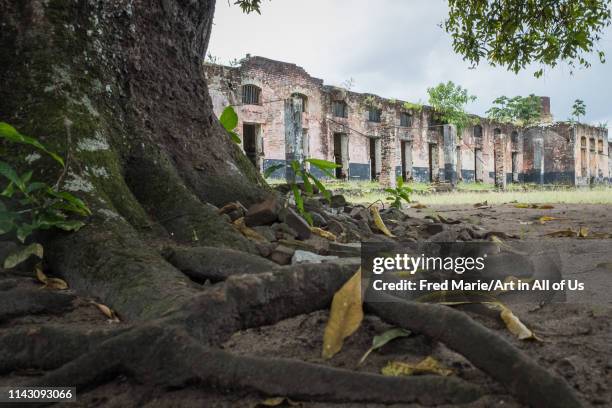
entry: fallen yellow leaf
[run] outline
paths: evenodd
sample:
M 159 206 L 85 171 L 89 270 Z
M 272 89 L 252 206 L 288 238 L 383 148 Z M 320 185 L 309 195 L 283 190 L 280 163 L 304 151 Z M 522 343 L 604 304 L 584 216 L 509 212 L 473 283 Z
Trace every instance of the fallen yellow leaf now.
M 589 229 L 586 227 L 580 227 L 578 233 L 578 237 L 585 238 L 588 236 Z
M 63 290 L 68 289 L 68 285 L 64 280 L 57 278 L 48 278 L 46 283 L 45 285 L 47 288 L 59 290 Z
M 510 332 L 517 336 L 519 340 L 534 339 L 539 340 L 531 330 L 524 325 L 516 315 L 508 308 L 504 307 L 501 312 L 500 315 L 506 326 Z
M 541 339 L 535 335 L 533 331 L 529 329 L 526 325 L 522 323 L 518 317 L 507 307 L 501 303 L 497 302 L 491 302 L 487 304 L 488 306 L 495 309 L 500 310 L 500 316 L 502 320 L 505 324 L 508 330 L 513 334 L 520 340 L 536 340 L 541 341 Z
M 370 211 L 373 217 L 374 223 L 379 230 L 384 234 L 390 237 L 395 237 L 386 226 L 383 221 L 380 215 L 377 207 L 373 206 L 370 206 Z
M 419 203 L 415 203 L 410 206 L 410 208 L 419 209 L 427 208 L 427 206 L 423 204 Z
M 530 208 L 531 206 L 530 204 L 526 203 L 518 203 L 513 206 L 516 208 Z
M 423 360 L 416 364 L 394 361 L 389 362 L 386 366 L 381 369 L 381 373 L 386 376 L 408 376 L 416 374 L 431 373 L 446 376 L 452 375 L 453 371 L 443 365 L 430 355 Z
M 354 333 L 359 327 L 363 318 L 363 312 L 361 290 L 361 267 L 334 295 L 331 307 L 329 319 L 325 328 L 324 334 L 322 355 L 324 359 L 329 359 L 341 350 L 344 339 Z
M 36 271 L 36 276 L 39 281 L 44 284 L 46 284 L 48 280 L 48 278 L 44 273 L 41 266 L 40 265 L 36 265 L 35 269 Z
M 336 236 L 332 233 L 330 232 L 317 227 L 311 227 L 311 232 L 322 237 L 327 239 L 331 241 L 336 241 Z
M 558 218 L 550 216 L 542 216 L 538 219 L 540 224 L 544 224 L 549 221 L 557 220 Z
M 43 283 L 45 288 L 60 290 L 68 289 L 68 284 L 63 280 L 59 278 L 50 278 L 43 272 L 41 264 L 37 264 L 35 267 L 37 279 L 42 283 Z
M 236 228 L 240 232 L 246 237 L 253 240 L 263 242 L 267 242 L 267 239 L 257 232 L 251 228 L 245 225 L 244 216 L 235 220 L 233 224 Z
M 94 301 L 90 302 L 95 305 L 107 318 L 114 322 L 118 322 L 120 321 L 118 317 L 114 311 L 106 305 L 98 303 Z

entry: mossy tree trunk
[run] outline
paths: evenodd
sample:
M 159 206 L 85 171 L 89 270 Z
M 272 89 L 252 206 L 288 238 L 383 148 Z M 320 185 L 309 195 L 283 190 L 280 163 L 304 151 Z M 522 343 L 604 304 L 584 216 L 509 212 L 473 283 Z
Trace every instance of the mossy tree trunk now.
M 233 144 L 214 116 L 201 66 L 210 35 L 215 1 L 164 0 L 148 2 L 124 0 L 110 2 L 77 0 L 21 1 L 1 0 L 0 79 L 0 120 L 10 123 L 23 133 L 36 137 L 69 160 L 63 187 L 83 197 L 94 212 L 86 227 L 77 233 L 52 239 L 47 252 L 52 266 L 69 279 L 75 288 L 100 297 L 132 317 L 150 317 L 168 308 L 169 299 L 181 299 L 186 279 L 140 240 L 160 235 L 184 243 L 232 247 L 253 252 L 253 247 L 216 214 L 214 207 L 239 199 L 246 206 L 267 194 L 265 184 L 237 146 Z M 51 163 L 42 158 L 33 163 L 38 177 L 58 177 Z M 136 288 L 140 294 L 139 301 L 132 294 Z

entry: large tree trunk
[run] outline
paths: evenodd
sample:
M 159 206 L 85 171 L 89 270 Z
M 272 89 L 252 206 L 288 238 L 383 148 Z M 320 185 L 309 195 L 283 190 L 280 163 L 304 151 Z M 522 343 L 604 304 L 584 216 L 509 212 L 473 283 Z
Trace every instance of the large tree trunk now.
M 1 0 L 0 4 L 2 33 L 0 44 L 0 120 L 11 123 L 23 133 L 38 137 L 53 150 L 68 158 L 68 169 L 62 186 L 82 196 L 94 211 L 87 227 L 68 237 L 61 237 L 50 243 L 49 260 L 76 288 L 103 298 L 131 317 L 150 317 L 168 308 L 168 298 L 180 298 L 185 289 L 185 278 L 139 241 L 140 237 L 163 234 L 180 242 L 232 247 L 253 252 L 252 246 L 215 212 L 212 206 L 238 200 L 247 205 L 262 198 L 267 192 L 265 184 L 253 167 L 224 131 L 215 117 L 201 67 L 210 34 L 215 4 L 214 0 L 106 1 L 17 1 Z M 56 177 L 47 161 L 40 159 L 34 166 L 47 178 Z M 139 301 L 130 295 L 134 286 L 147 286 Z M 119 268 L 118 265 L 144 265 L 140 268 Z

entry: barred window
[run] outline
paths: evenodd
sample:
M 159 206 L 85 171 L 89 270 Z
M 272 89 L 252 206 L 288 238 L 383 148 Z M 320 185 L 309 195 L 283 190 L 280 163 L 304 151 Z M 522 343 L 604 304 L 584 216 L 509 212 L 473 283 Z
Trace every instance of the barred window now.
M 473 129 L 473 137 L 476 139 L 482 139 L 483 135 L 483 131 L 482 126 L 478 125 L 475 125 Z
M 260 88 L 252 84 L 242 85 L 242 103 L 244 104 L 257 105 L 261 104 L 260 100 L 261 90 Z
M 603 154 L 604 150 L 603 140 L 598 140 L 598 153 Z
M 307 110 L 307 103 L 308 99 L 306 95 L 299 93 L 296 92 L 291 95 L 292 97 L 301 99 L 302 101 L 302 112 L 306 112 Z
M 517 131 L 513 131 L 511 135 L 511 143 L 516 146 L 517 144 L 518 146 L 518 140 L 519 140 L 518 136 L 518 132 Z
M 371 122 L 380 122 L 381 120 L 381 110 L 376 108 L 369 108 L 368 115 L 368 120 Z
M 595 152 L 596 149 L 595 144 L 595 140 L 596 139 L 592 138 L 590 140 L 590 150 L 591 152 Z
M 412 116 L 410 113 L 406 112 L 401 112 L 400 115 L 400 126 L 405 127 L 411 127 L 412 125 Z
M 333 116 L 338 117 L 344 118 L 348 118 L 348 108 L 347 104 L 343 101 L 333 101 L 332 104 L 332 108 Z

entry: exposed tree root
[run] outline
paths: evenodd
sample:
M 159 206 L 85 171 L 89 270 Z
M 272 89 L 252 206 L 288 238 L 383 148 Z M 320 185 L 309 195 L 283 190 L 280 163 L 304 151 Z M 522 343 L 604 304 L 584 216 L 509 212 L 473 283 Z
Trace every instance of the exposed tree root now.
M 476 366 L 501 383 L 521 401 L 532 406 L 558 408 L 580 407 L 581 405 L 573 391 L 563 379 L 552 374 L 501 337 L 478 323 L 465 314 L 445 306 L 407 301 L 387 295 L 381 295 L 387 298 L 385 302 L 371 302 L 367 304 L 368 310 L 376 314 L 389 323 L 424 334 L 443 343 L 466 357 Z
M 212 344 L 218 344 L 226 340 L 237 330 L 271 324 L 290 317 L 322 309 L 328 307 L 335 292 L 355 273 L 359 263 L 346 261 L 342 263 L 326 264 L 304 264 L 279 268 L 272 272 L 249 275 L 235 275 L 223 282 L 205 290 L 178 315 L 177 319 L 183 319 L 185 326 L 195 337 Z
M 188 276 L 189 278 L 198 283 L 203 283 L 208 280 L 213 283 L 225 280 L 233 275 L 248 274 L 252 274 L 271 271 L 277 268 L 278 265 L 259 256 L 254 255 L 236 250 L 201 246 L 191 247 L 175 247 L 167 247 L 162 254 L 169 262 Z
M 59 292 L 37 289 L 14 289 L 0 293 L 0 322 L 19 316 L 34 314 L 46 313 L 57 314 L 72 309 L 73 307 L 72 303 L 75 298 L 74 295 Z
M 87 330 L 58 326 L 43 326 L 41 327 L 33 327 L 6 329 L 0 331 L 0 374 L 5 374 L 16 370 L 33 368 L 45 370 L 55 369 L 89 351 L 97 344 L 120 332 L 125 329 L 95 329 Z
M 427 376 L 408 378 L 386 377 L 321 366 L 294 360 L 237 356 L 218 350 L 204 347 L 182 330 L 154 325 L 145 325 L 109 339 L 91 351 L 40 378 L 27 384 L 49 386 L 76 385 L 80 392 L 110 379 L 119 374 L 129 374 L 138 381 L 160 387 L 178 387 L 193 383 L 225 391 L 252 391 L 271 396 L 283 396 L 307 400 L 393 403 L 398 402 L 420 402 L 425 404 L 458 403 L 473 401 L 481 395 L 479 388 L 454 378 Z
M 120 216 L 104 218 L 94 217 L 87 226 L 75 233 L 61 235 L 45 244 L 46 258 L 54 272 L 63 276 L 70 286 L 84 296 L 97 298 L 118 312 L 123 319 L 136 320 L 145 320 L 157 318 L 188 302 L 201 289 L 182 273 L 167 262 L 155 251 L 143 242 L 132 228 Z

